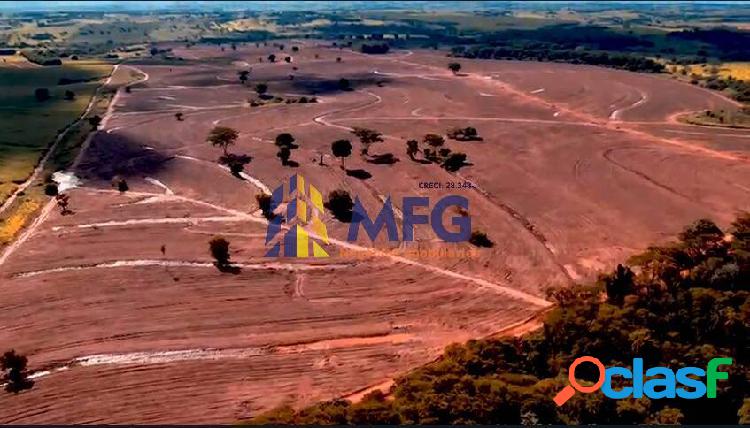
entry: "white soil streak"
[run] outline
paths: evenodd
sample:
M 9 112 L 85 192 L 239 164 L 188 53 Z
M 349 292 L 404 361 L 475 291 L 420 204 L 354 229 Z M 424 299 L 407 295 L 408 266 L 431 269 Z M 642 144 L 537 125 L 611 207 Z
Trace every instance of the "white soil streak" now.
M 536 94 L 541 93 L 545 91 L 545 88 L 541 88 L 534 90 L 529 93 L 533 94 Z
M 166 195 L 174 195 L 174 193 L 170 188 L 160 181 L 156 179 L 150 177 L 146 177 L 145 180 L 150 183 L 154 185 L 163 189 L 164 189 Z
M 649 99 L 646 93 L 641 92 L 639 100 L 627 106 L 620 109 L 614 110 L 609 117 L 610 120 L 619 120 L 622 113 L 626 112 L 639 106 L 646 102 Z
M 27 278 L 46 274 L 95 269 L 107 269 L 129 267 L 151 267 L 155 266 L 170 267 L 215 268 L 214 263 L 208 262 L 185 261 L 173 260 L 123 260 L 96 264 L 72 266 L 61 267 L 35 271 L 23 272 L 14 275 L 15 278 Z M 300 271 L 324 271 L 348 268 L 351 265 L 345 264 L 320 264 L 286 263 L 267 262 L 265 263 L 236 263 L 231 265 L 242 269 L 253 270 L 275 270 Z
M 262 348 L 247 348 L 243 349 L 229 349 L 225 350 L 215 349 L 194 349 L 156 352 L 137 352 L 121 354 L 98 354 L 75 358 L 74 363 L 84 367 L 100 365 L 151 364 L 160 364 L 184 361 L 209 360 L 232 359 L 241 359 L 254 356 L 259 356 L 268 352 Z
M 261 190 L 265 193 L 270 195 L 272 193 L 270 189 L 262 182 L 258 179 L 249 175 L 243 171 L 239 173 L 240 177 L 249 182 Z M 223 169 L 230 171 L 230 168 L 224 165 L 218 165 Z
M 73 172 L 68 172 L 58 171 L 52 174 L 52 180 L 58 184 L 58 192 L 62 193 L 70 189 L 74 188 L 79 187 L 82 183 L 81 179 L 76 176 Z
M 242 222 L 247 220 L 242 217 L 216 216 L 212 217 L 190 217 L 158 218 L 133 219 L 118 221 L 111 221 L 96 223 L 72 225 L 68 226 L 55 226 L 50 230 L 55 231 L 71 228 L 76 228 L 81 229 L 96 228 L 117 227 L 139 225 L 172 224 L 192 224 L 196 225 L 200 223 L 215 222 Z

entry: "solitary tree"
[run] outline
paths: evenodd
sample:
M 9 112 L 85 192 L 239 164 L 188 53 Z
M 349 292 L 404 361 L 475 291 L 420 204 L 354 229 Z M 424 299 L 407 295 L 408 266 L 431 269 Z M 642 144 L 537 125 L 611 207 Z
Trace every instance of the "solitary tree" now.
M 259 96 L 263 96 L 268 90 L 268 85 L 264 83 L 258 83 L 257 85 L 256 83 L 255 89 Z
M 299 47 L 297 46 L 293 46 L 292 49 L 293 52 L 297 52 L 299 51 Z
M 490 248 L 494 246 L 494 244 L 489 238 L 486 233 L 479 231 L 472 231 L 469 241 L 473 246 L 479 247 Z
M 117 182 L 117 187 L 119 192 L 122 193 L 123 193 L 129 190 L 129 187 L 126 181 L 127 180 L 120 178 Z
M 348 192 L 341 189 L 332 191 L 329 195 L 328 200 L 325 204 L 325 207 L 339 220 L 345 222 L 351 222 L 353 214 L 352 210 L 354 206 L 353 200 Z
M 343 62 L 342 61 L 341 57 L 337 57 L 336 60 L 337 63 Z
M 292 62 L 292 58 L 289 56 L 285 56 L 284 60 L 286 61 L 284 62 L 290 63 Z
M 15 350 L 8 350 L 0 358 L 0 368 L 2 371 L 0 378 L 0 382 L 5 384 L 5 391 L 17 394 L 23 390 L 32 388 L 34 384 L 33 380 L 28 379 L 27 366 L 27 357 L 16 353 Z
M 267 58 L 269 62 L 274 63 L 276 59 L 276 55 L 274 54 L 269 54 Z
M 64 95 L 64 99 L 70 101 L 71 101 L 75 99 L 75 93 L 71 90 L 66 90 Z
M 411 139 L 406 142 L 407 148 L 406 152 L 409 157 L 413 160 L 416 154 L 418 153 L 419 149 L 418 144 L 419 144 L 417 140 Z
M 243 85 L 245 84 L 249 77 L 250 71 L 246 70 L 243 70 L 238 72 L 238 76 L 240 81 Z
M 230 264 L 230 258 L 229 247 L 230 243 L 222 237 L 218 236 L 213 238 L 209 242 L 209 247 L 212 257 L 216 260 L 215 264 L 220 270 L 229 266 Z
M 460 70 L 461 69 L 461 65 L 460 64 L 456 62 L 451 62 L 453 63 L 448 64 L 448 68 L 454 73 L 452 74 L 457 74 Z
M 177 112 L 176 114 L 175 112 L 175 117 L 178 121 L 182 121 L 184 116 L 182 112 Z
M 340 139 L 342 140 L 337 140 L 332 143 L 331 148 L 332 152 L 334 156 L 340 158 L 341 162 L 341 168 L 345 170 L 345 158 L 350 156 L 352 152 L 352 145 L 350 141 L 345 139 Z
M 225 156 L 229 155 L 227 151 L 229 146 L 235 144 L 239 134 L 236 130 L 228 127 L 216 126 L 212 130 L 206 140 L 211 143 L 213 146 L 222 148 Z
M 358 137 L 362 146 L 361 151 L 361 155 L 368 155 L 370 146 L 375 143 L 383 141 L 382 134 L 374 130 L 365 128 L 354 127 L 351 133 Z

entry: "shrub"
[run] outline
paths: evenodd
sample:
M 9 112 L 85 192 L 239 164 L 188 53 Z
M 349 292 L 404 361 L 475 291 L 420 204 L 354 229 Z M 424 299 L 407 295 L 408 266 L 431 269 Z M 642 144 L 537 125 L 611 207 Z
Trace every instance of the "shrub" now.
M 44 191 L 45 195 L 50 196 L 57 196 L 58 194 L 58 185 L 55 183 L 49 183 L 45 185 Z
M 216 266 L 220 268 L 229 266 L 230 262 L 229 243 L 225 238 L 216 236 L 209 241 L 209 246 L 210 252 L 212 256 L 216 262 Z
M 472 231 L 469 241 L 471 244 L 477 247 L 490 248 L 494 246 L 494 244 L 488 237 L 486 233 L 479 231 Z

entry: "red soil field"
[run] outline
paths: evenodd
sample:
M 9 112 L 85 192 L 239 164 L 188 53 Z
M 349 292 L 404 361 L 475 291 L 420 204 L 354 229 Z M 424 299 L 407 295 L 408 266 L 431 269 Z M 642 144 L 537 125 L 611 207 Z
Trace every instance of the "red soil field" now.
M 664 77 L 561 64 L 465 60 L 460 75 L 452 75 L 443 52 L 399 51 L 384 55 L 365 55 L 305 40 L 291 62 L 257 62 L 278 48 L 243 46 L 229 53 L 214 46 L 174 47 L 185 63 L 171 66 L 130 63 L 116 70 L 139 69 L 145 79 L 119 94 L 105 122 L 74 169 L 84 185 L 69 191 L 73 214 L 61 216 L 52 203 L 16 243 L 0 256 L 0 342 L 28 356 L 37 385 L 18 395 L 0 394 L 0 423 L 232 423 L 285 403 L 302 406 L 319 400 L 350 396 L 434 359 L 450 343 L 527 328 L 528 320 L 551 304 L 545 300 L 545 288 L 586 281 L 647 246 L 671 240 L 683 225 L 705 216 L 725 227 L 738 211 L 750 208 L 750 170 L 747 133 L 681 124 L 674 119 L 680 112 L 736 107 L 732 101 Z M 437 259 L 403 256 L 409 249 L 472 248 L 468 243 L 448 244 L 439 241 L 429 226 L 416 226 L 416 243 L 387 243 L 382 235 L 373 244 L 362 231 L 357 243 L 346 243 L 347 225 L 326 214 L 330 259 L 265 258 L 265 219 L 259 214 L 255 195 L 286 182 L 292 174 L 300 174 L 326 194 L 340 187 L 359 197 L 372 214 L 388 195 L 400 211 L 403 196 L 466 195 L 473 229 L 485 231 L 496 244 L 469 257 Z M 447 141 L 447 147 L 467 154 L 469 164 L 456 173 L 408 159 L 404 141 L 455 126 L 475 126 L 484 140 L 471 142 Z M 252 155 L 242 181 L 216 162 L 222 151 L 204 141 L 216 125 L 234 127 L 241 134 L 231 153 Z M 393 153 L 400 160 L 393 165 L 368 163 L 360 155 L 352 125 L 382 131 L 386 141 L 373 145 L 371 154 Z M 212 264 L 207 241 L 216 234 L 231 241 L 232 260 L 242 269 L 238 274 L 221 273 Z M 351 138 L 355 149 L 345 167 L 366 170 L 372 177 L 362 180 L 346 175 L 329 151 L 332 140 Z M 286 98 L 317 97 L 319 103 L 249 106 L 258 82 L 267 82 L 270 95 Z M 298 167 L 281 166 L 272 140 L 281 132 L 292 132 L 300 147 L 291 154 Z M 419 182 L 473 182 L 470 189 L 424 189 Z M 114 174 L 126 178 L 131 190 L 121 194 L 110 186 Z M 247 85 L 239 84 L 237 71 L 252 68 Z M 353 91 L 338 90 L 341 77 L 351 80 Z M 356 258 L 339 255 L 340 249 L 363 252 Z

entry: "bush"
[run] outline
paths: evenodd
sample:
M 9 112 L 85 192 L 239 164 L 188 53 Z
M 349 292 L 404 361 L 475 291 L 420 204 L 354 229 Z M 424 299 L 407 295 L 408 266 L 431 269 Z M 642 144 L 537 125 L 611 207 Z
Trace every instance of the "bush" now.
M 58 194 L 58 185 L 55 183 L 49 183 L 45 185 L 44 191 L 45 195 L 50 196 L 57 196 Z
M 28 379 L 27 366 L 27 357 L 16 353 L 15 350 L 8 350 L 0 358 L 0 383 L 5 383 L 5 390 L 10 393 L 18 393 L 26 389 L 32 388 L 34 384 L 33 380 Z
M 488 237 L 486 233 L 479 231 L 472 231 L 469 241 L 474 246 L 482 248 L 490 248 L 494 246 L 494 244 Z
M 216 266 L 220 268 L 227 267 L 231 264 L 230 263 L 229 242 L 222 237 L 216 237 L 212 238 L 209 242 L 209 246 L 210 252 L 215 261 Z
M 258 204 L 259 209 L 261 210 L 262 214 L 265 218 L 269 220 L 274 219 L 275 215 L 272 210 L 272 196 L 268 194 L 262 193 L 256 195 L 256 200 Z

